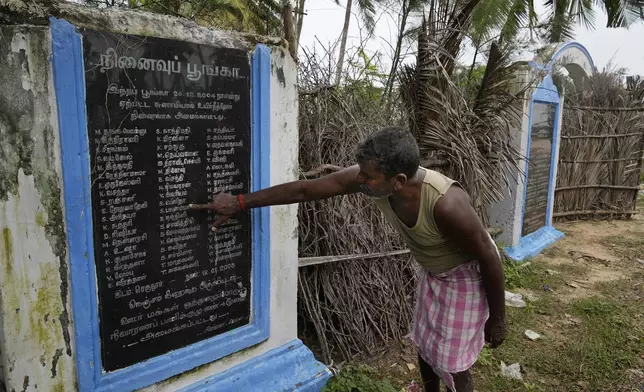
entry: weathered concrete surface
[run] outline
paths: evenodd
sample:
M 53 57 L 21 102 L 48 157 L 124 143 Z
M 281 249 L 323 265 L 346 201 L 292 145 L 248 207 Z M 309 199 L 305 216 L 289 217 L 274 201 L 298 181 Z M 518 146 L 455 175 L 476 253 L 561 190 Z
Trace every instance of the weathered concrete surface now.
M 69 280 L 63 210 L 60 153 L 55 102 L 49 58 L 51 43 L 47 27 L 2 26 L 0 30 L 0 267 L 2 346 L 2 360 L 7 391 L 75 391 L 74 365 L 70 319 Z
M 502 232 L 496 240 L 504 246 L 513 247 L 518 245 L 521 235 L 520 231 L 523 207 L 525 176 L 524 168 L 526 163 L 529 127 L 530 98 L 535 89 L 529 87 L 538 84 L 537 78 L 542 76 L 533 73 L 527 64 L 519 63 L 514 65 L 515 79 L 511 86 L 513 94 L 523 94 L 523 99 L 520 103 L 521 117 L 513 129 L 511 143 L 512 147 L 519 152 L 521 158 L 518 163 L 519 169 L 515 168 L 508 169 L 505 173 L 498 173 L 507 177 L 508 183 L 503 192 L 503 198 L 497 203 L 491 204 L 488 209 L 488 216 L 492 227 L 502 228 Z
M 60 150 L 49 56 L 51 44 L 47 26 L 49 14 L 64 19 L 78 26 L 113 32 L 158 37 L 217 46 L 235 47 L 252 51 L 258 42 L 271 46 L 271 184 L 297 179 L 298 153 L 296 68 L 283 40 L 206 29 L 184 20 L 153 14 L 119 10 L 98 10 L 67 3 L 33 3 L 28 0 L 0 0 L 0 22 L 17 25 L 1 27 L 0 62 L 0 205 L 0 273 L 3 358 L 8 391 L 76 391 L 74 348 L 68 292 L 69 283 L 63 210 Z M 265 342 L 144 389 L 148 392 L 165 392 L 176 391 L 197 381 L 235 366 L 296 339 L 297 263 L 297 206 L 271 207 L 271 298 L 270 338 Z M 43 26 L 19 26 L 26 22 Z
M 262 36 L 250 34 L 216 30 L 200 26 L 189 20 L 152 13 L 122 9 L 99 9 L 67 2 L 60 2 L 56 0 L 0 0 L 0 23 L 7 24 L 48 24 L 50 16 L 66 20 L 77 26 L 104 31 L 179 40 L 225 47 L 233 47 L 243 49 L 252 50 L 257 43 L 287 48 L 287 42 L 280 38 Z
M 17 24 L 16 19 L 21 21 L 18 23 L 43 24 L 47 23 L 48 15 L 55 15 L 57 12 L 58 1 L 54 0 L 33 0 L 29 1 L 19 0 L 0 0 L 0 23 L 5 24 Z

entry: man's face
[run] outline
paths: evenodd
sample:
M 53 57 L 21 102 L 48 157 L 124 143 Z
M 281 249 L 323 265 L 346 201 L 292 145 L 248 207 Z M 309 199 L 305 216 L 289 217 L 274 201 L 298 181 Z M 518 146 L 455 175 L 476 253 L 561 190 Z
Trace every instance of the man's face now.
M 364 162 L 359 164 L 360 170 L 355 180 L 361 184 L 361 191 L 368 196 L 374 198 L 383 198 L 388 197 L 401 188 L 403 184 L 400 183 L 399 175 L 388 179 L 383 173 L 379 171 L 376 163 L 372 162 Z

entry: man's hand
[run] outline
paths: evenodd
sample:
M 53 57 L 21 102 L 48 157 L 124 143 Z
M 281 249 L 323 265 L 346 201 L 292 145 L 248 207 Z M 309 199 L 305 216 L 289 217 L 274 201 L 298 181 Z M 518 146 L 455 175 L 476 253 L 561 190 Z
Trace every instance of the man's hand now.
M 504 317 L 490 317 L 486 322 L 484 334 L 485 334 L 485 341 L 490 344 L 490 348 L 496 348 L 502 344 L 505 338 L 507 331 L 506 325 Z
M 211 204 L 191 204 L 187 207 L 192 210 L 211 210 L 218 214 L 219 218 L 214 223 L 212 229 L 214 232 L 220 226 L 229 220 L 233 216 L 241 210 L 241 207 L 237 198 L 237 197 L 229 194 L 219 193 L 214 196 Z

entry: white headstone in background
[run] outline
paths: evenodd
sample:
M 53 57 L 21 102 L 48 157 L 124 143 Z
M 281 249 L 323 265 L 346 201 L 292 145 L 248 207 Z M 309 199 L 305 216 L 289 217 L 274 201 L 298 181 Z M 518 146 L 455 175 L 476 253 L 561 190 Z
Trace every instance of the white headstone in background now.
M 557 174 L 563 101 L 563 92 L 559 92 L 552 79 L 552 67 L 563 66 L 577 87 L 582 88 L 585 79 L 594 72 L 592 59 L 585 48 L 576 42 L 569 43 L 543 48 L 535 58 L 517 71 L 518 86 L 517 91 L 526 89 L 521 127 L 516 129 L 512 142 L 524 159 L 521 164 L 522 170 L 506 174 L 511 180 L 504 199 L 499 203 L 492 205 L 488 211 L 492 227 L 500 227 L 503 231 L 498 237 L 510 257 L 518 261 L 535 256 L 564 235 L 552 226 L 553 205 Z

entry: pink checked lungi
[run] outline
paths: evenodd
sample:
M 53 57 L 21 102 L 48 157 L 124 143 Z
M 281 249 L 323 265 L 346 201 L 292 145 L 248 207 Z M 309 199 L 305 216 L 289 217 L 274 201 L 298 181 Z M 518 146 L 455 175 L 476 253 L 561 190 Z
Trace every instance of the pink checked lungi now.
M 487 300 L 482 281 L 478 261 L 473 261 L 458 266 L 444 273 L 432 274 L 423 269 L 419 276 L 418 293 L 415 316 L 411 337 L 413 341 L 418 347 L 420 356 L 433 368 L 435 372 L 451 390 L 455 391 L 454 382 L 451 375 L 467 370 L 475 363 L 484 345 L 484 327 L 489 315 Z

